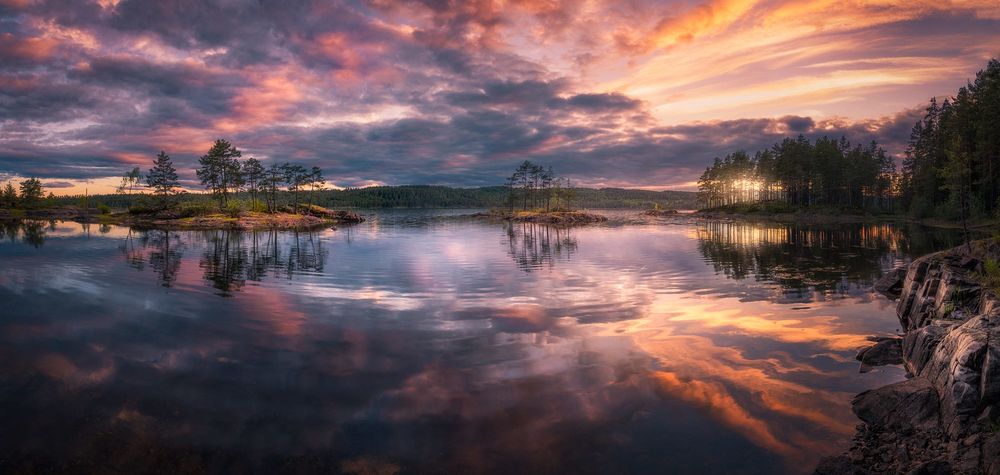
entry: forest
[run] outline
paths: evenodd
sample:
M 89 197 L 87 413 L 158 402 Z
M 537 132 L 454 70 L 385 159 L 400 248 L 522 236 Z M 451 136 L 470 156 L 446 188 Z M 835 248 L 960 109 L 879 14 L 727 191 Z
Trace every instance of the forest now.
M 941 99 L 931 98 L 923 118 L 915 124 L 898 171 L 895 162 L 875 141 L 867 145 L 851 144 L 845 137 L 837 140 L 826 137 L 811 141 L 802 136 L 786 139 L 770 148 L 753 154 L 737 151 L 715 160 L 699 178 L 699 200 L 703 206 L 716 207 L 743 203 L 778 202 L 797 208 L 819 206 L 859 209 L 872 209 L 907 214 L 918 218 L 933 217 L 957 220 L 997 218 L 1000 213 L 1000 61 L 993 59 L 953 96 Z
M 890 210 L 893 205 L 893 186 L 895 174 L 895 165 L 891 157 L 875 142 L 865 145 L 853 144 L 843 137 L 837 140 L 826 137 L 811 141 L 800 135 L 796 138 L 787 138 L 769 149 L 758 151 L 752 155 L 742 151 L 733 152 L 722 158 L 716 158 L 713 164 L 707 168 L 698 181 L 700 202 L 709 207 L 768 201 L 778 201 L 799 207 L 818 206 L 853 208 L 872 208 Z
M 503 208 L 508 206 L 509 189 L 504 186 L 465 188 L 431 185 L 402 185 L 398 186 L 377 186 L 358 188 L 312 190 L 304 191 L 303 199 L 328 208 Z M 698 205 L 695 192 L 675 191 L 654 191 L 635 189 L 609 188 L 572 188 L 572 206 L 583 208 L 626 209 L 651 209 L 657 204 L 664 208 L 677 209 L 695 209 Z M 42 199 L 54 206 L 82 206 L 87 202 L 91 208 L 102 204 L 114 209 L 126 209 L 146 195 L 117 193 L 85 196 L 59 196 Z M 210 203 L 213 195 L 196 193 L 186 193 L 174 197 L 177 201 L 187 203 Z M 282 205 L 290 205 L 293 201 L 293 195 L 285 190 L 277 190 L 273 197 L 266 197 Z M 249 192 L 241 191 L 231 194 L 231 200 L 244 201 L 249 199 Z
M 923 118 L 914 125 L 901 167 L 899 190 L 901 209 L 917 217 L 972 218 L 997 217 L 1000 197 L 1000 61 L 993 59 L 976 76 L 974 80 L 959 88 L 956 95 L 939 101 L 933 97 Z

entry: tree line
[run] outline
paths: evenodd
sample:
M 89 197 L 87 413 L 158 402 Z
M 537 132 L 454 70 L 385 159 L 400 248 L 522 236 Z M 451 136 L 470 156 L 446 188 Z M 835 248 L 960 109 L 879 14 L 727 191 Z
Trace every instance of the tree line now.
M 207 153 L 199 158 L 199 166 L 196 170 L 196 176 L 217 202 L 220 209 L 225 209 L 230 206 L 232 197 L 241 192 L 247 193 L 251 200 L 251 209 L 263 208 L 270 213 L 278 210 L 278 193 L 283 190 L 291 194 L 294 211 L 298 211 L 301 200 L 300 193 L 309 190 L 316 191 L 323 188 L 326 182 L 321 169 L 317 167 L 306 169 L 303 165 L 288 163 L 274 163 L 265 168 L 261 160 L 251 157 L 241 162 L 242 152 L 227 140 L 219 139 L 212 146 Z M 161 204 L 171 204 L 170 198 L 174 196 L 179 186 L 178 176 L 171 158 L 162 150 L 154 161 L 153 166 L 145 176 L 145 185 L 159 198 Z M 131 196 L 140 181 L 140 172 L 137 167 L 123 174 L 118 192 Z
M 900 184 L 900 200 L 903 210 L 919 217 L 934 216 L 956 219 L 995 217 L 1000 215 L 1000 61 L 992 58 L 985 68 L 977 73 L 975 79 L 959 89 L 955 96 L 945 98 L 939 103 L 936 98 L 932 98 L 923 118 L 914 125 L 902 164 Z
M 839 141 L 824 136 L 812 142 L 801 135 L 796 138 L 786 138 L 769 149 L 759 151 L 751 155 L 743 151 L 738 151 L 716 159 L 700 177 L 698 183 L 700 200 L 709 207 L 766 201 L 779 201 L 798 206 L 822 205 L 855 208 L 869 208 L 890 209 L 892 205 L 895 164 L 891 157 L 874 141 L 867 145 L 853 144 L 843 137 Z
M 983 69 L 954 95 L 942 99 L 932 98 L 922 118 L 914 124 L 898 174 L 891 158 L 874 142 L 866 146 L 852 145 L 843 138 L 837 142 L 825 137 L 811 142 L 800 136 L 796 139 L 787 138 L 770 149 L 758 152 L 752 156 L 744 152 L 736 152 L 715 160 L 699 178 L 699 201 L 710 207 L 761 201 L 782 201 L 796 206 L 831 205 L 858 208 L 880 208 L 909 214 L 918 217 L 938 217 L 963 220 L 1000 217 L 1000 61 L 992 58 Z
M 8 181 L 0 192 L 0 208 L 6 209 L 25 208 L 35 208 L 43 204 L 46 199 L 44 195 L 42 182 L 36 178 L 32 177 L 19 182 L 16 189 L 12 181 Z

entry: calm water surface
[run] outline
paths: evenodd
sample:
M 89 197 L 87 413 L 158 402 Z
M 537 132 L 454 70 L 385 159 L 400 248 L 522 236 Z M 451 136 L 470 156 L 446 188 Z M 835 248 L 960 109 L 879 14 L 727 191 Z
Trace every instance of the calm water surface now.
M 891 304 L 868 289 L 881 272 L 916 255 L 959 243 L 953 232 L 881 225 L 825 227 L 704 222 L 615 225 L 570 229 L 481 223 L 444 216 L 455 212 L 386 212 L 358 226 L 315 232 L 164 232 L 71 223 L 7 223 L 0 231 L 0 472 L 101 471 L 312 473 L 808 473 L 820 456 L 842 451 L 857 424 L 848 405 L 854 393 L 904 377 L 898 367 L 860 374 L 853 354 L 869 335 L 891 334 L 899 328 Z

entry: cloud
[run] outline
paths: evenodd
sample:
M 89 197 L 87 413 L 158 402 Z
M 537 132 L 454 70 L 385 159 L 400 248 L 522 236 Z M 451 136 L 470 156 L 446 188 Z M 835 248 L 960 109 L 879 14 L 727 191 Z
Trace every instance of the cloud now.
M 657 187 L 689 185 L 712 158 L 738 148 L 763 149 L 786 135 L 845 135 L 856 141 L 880 140 L 894 154 L 900 153 L 923 101 L 950 92 L 996 51 L 1000 14 L 991 2 L 969 2 L 945 11 L 929 5 L 893 6 L 865 3 L 837 9 L 829 2 L 707 0 L 699 3 L 542 1 L 405 2 L 296 0 L 288 2 L 225 2 L 128 0 L 105 2 L 3 1 L 0 12 L 0 173 L 68 179 L 96 179 L 119 176 L 122 168 L 148 162 L 160 149 L 170 152 L 190 184 L 196 159 L 215 138 L 227 137 L 249 153 L 268 160 L 295 160 L 320 167 L 339 185 L 379 183 L 497 184 L 520 159 L 547 163 L 582 184 Z
M 67 181 L 43 181 L 43 187 L 49 189 L 71 188 L 75 186 L 75 184 Z

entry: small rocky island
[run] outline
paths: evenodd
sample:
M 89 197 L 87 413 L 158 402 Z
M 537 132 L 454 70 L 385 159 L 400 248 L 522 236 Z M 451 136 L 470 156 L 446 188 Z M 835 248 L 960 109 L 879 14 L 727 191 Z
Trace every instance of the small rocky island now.
M 472 214 L 473 217 L 499 221 L 520 222 L 568 226 L 589 224 L 606 222 L 608 218 L 602 215 L 580 211 L 513 211 L 513 212 L 493 210 L 489 212 Z
M 902 338 L 884 338 L 858 355 L 863 365 L 903 364 L 909 376 L 907 380 L 861 393 L 852 400 L 853 411 L 861 420 L 851 448 L 844 454 L 823 459 L 814 473 L 822 474 L 910 473 L 915 474 L 1000 474 L 1000 298 L 996 292 L 1000 277 L 1000 242 L 989 240 L 922 257 L 905 267 L 890 272 L 875 285 L 876 290 L 898 301 L 897 314 L 904 331 Z
M 193 212 L 190 208 L 168 207 L 160 209 L 134 209 L 126 212 L 102 213 L 95 209 L 85 209 L 74 207 L 67 207 L 26 210 L 15 213 L 5 210 L 0 210 L 0 220 L 15 220 L 19 219 L 73 221 L 80 222 L 125 225 L 137 228 L 180 230 L 236 229 L 241 230 L 270 229 L 284 230 L 311 229 L 364 222 L 364 218 L 353 212 L 342 210 L 332 210 L 314 205 L 300 205 L 297 211 L 288 206 L 282 207 L 273 212 L 253 211 L 243 211 L 224 213 L 217 211 L 203 211 Z
M 680 213 L 674 209 L 661 209 L 657 208 L 644 211 L 641 215 L 652 217 L 671 217 L 676 216 Z
M 231 229 L 249 230 L 260 229 L 277 229 L 281 230 L 310 229 L 363 222 L 364 218 L 355 213 L 342 210 L 332 210 L 314 205 L 300 205 L 297 210 L 287 207 L 283 207 L 274 212 L 266 212 L 244 211 L 232 214 L 214 213 L 189 216 L 175 210 L 163 210 L 150 213 L 129 213 L 121 216 L 119 223 L 141 228 L 173 229 L 178 230 Z

